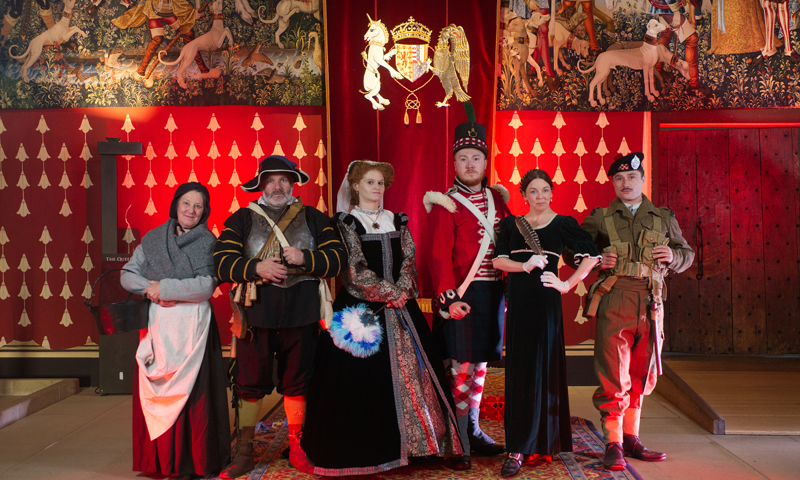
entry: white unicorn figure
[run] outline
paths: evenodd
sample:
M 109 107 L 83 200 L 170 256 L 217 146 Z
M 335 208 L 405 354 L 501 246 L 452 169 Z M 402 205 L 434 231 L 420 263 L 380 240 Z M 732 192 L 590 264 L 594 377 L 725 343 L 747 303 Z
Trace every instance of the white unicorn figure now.
M 395 47 L 389 52 L 384 55 L 385 49 L 385 45 L 388 41 L 389 37 L 389 33 L 387 27 L 379 20 L 372 20 L 368 13 L 369 27 L 364 36 L 364 40 L 369 44 L 366 51 L 361 54 L 364 61 L 365 69 L 363 84 L 366 91 L 364 97 L 372 103 L 373 109 L 378 110 L 384 110 L 384 106 L 390 104 L 389 100 L 384 98 L 379 94 L 381 85 L 380 76 L 378 69 L 381 66 L 388 70 L 393 78 L 398 79 L 403 79 L 402 74 L 389 65 L 386 61 L 393 57 L 396 53 Z

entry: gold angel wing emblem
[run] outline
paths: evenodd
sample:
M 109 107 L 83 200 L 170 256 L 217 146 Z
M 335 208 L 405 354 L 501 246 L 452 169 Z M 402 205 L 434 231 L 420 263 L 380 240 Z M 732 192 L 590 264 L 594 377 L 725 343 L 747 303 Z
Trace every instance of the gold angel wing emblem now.
M 470 64 L 469 55 L 469 46 L 466 35 L 462 27 L 451 24 L 443 29 L 440 33 L 437 44 L 431 69 L 441 82 L 446 94 L 444 101 L 436 103 L 437 107 L 447 107 L 449 99 L 454 95 L 459 102 L 467 102 L 471 97 L 466 93 L 468 85 Z

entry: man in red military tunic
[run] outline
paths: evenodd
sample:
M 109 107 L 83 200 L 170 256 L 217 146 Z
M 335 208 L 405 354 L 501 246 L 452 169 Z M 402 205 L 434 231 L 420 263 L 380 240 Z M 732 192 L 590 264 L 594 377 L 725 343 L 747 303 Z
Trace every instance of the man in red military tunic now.
M 438 296 L 438 311 L 434 323 L 441 322 L 446 347 L 445 362 L 455 402 L 457 421 L 465 456 L 452 459 L 449 467 L 459 470 L 471 469 L 470 452 L 490 456 L 502 454 L 505 450 L 480 429 L 478 419 L 487 362 L 501 359 L 502 343 L 498 314 L 503 294 L 503 287 L 499 275 L 492 266 L 492 258 L 498 226 L 501 220 L 510 213 L 506 205 L 509 193 L 500 185 L 488 188 L 485 175 L 488 151 L 485 128 L 473 120 L 456 126 L 453 152 L 456 175 L 453 188 L 444 193 L 429 192 L 425 195 L 424 204 L 429 213 L 429 225 L 433 232 L 432 250 L 429 256 L 433 285 Z

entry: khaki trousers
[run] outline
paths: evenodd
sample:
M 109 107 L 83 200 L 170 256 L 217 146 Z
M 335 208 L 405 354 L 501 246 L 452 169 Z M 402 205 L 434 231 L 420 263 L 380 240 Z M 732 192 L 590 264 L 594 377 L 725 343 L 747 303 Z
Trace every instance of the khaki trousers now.
M 595 369 L 600 385 L 593 395 L 593 403 L 601 413 L 605 443 L 622 442 L 622 433 L 637 435 L 640 412 L 643 396 L 652 392 L 656 384 L 658 372 L 658 358 L 657 339 L 662 335 L 663 309 L 653 312 L 649 305 L 648 281 L 631 277 L 620 277 L 610 292 L 601 299 L 598 308 L 594 357 Z

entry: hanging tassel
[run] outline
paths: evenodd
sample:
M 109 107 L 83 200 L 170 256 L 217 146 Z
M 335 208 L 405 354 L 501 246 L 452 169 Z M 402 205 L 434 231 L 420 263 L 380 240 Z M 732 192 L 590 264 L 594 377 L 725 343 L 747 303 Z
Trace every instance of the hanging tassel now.
M 556 173 L 552 180 L 553 180 L 554 183 L 559 184 L 559 185 L 565 181 L 560 165 L 557 168 L 557 169 Z
M 516 164 L 515 165 L 512 176 L 510 180 L 514 185 L 518 185 L 520 182 L 521 178 Z
M 574 180 L 576 183 L 581 184 L 586 182 L 587 180 L 581 165 L 579 168 Z
M 422 122 L 422 118 L 420 110 L 417 110 L 416 121 L 417 124 L 421 124 Z
M 406 109 L 404 116 L 404 123 L 407 127 L 410 123 L 408 113 L 408 109 Z
M 577 314 L 574 320 L 574 321 L 580 325 L 587 322 L 587 318 L 583 316 L 583 307 L 579 307 Z
M 579 196 L 575 206 L 574 209 L 580 213 L 586 210 L 587 208 L 581 193 Z
M 609 181 L 603 165 L 601 165 L 601 167 L 597 175 L 596 180 L 596 181 L 602 185 Z

